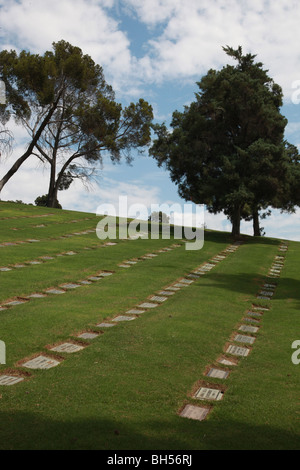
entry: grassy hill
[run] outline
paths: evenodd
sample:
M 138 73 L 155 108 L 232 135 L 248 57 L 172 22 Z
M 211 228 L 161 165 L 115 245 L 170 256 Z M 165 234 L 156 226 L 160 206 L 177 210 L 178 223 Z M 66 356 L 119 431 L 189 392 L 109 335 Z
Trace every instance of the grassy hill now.
M 288 242 L 288 251 L 280 251 L 281 240 L 243 236 L 242 245 L 236 245 L 228 233 L 206 231 L 203 250 L 187 251 L 182 240 L 118 240 L 112 245 L 98 239 L 95 234 L 98 218 L 91 214 L 0 202 L 0 339 L 6 343 L 6 364 L 0 365 L 0 383 L 3 376 L 23 379 L 10 386 L 0 385 L 0 449 L 150 449 L 200 449 L 298 449 L 300 444 L 299 386 L 300 366 L 292 363 L 292 343 L 300 338 L 299 330 L 300 278 L 300 246 L 298 242 Z M 49 370 L 27 368 L 25 364 L 40 355 L 60 363 Z M 187 404 L 209 411 L 204 420 L 189 419 L 180 415 Z M 194 398 L 201 387 L 219 391 L 220 401 Z M 54 351 L 55 347 L 65 343 L 82 347 L 78 352 Z M 228 353 L 228 345 L 247 348 L 248 355 L 243 357 Z M 268 301 L 261 292 L 265 283 L 275 284 L 274 294 Z M 211 367 L 229 373 L 226 378 L 208 376 Z M 280 277 L 270 277 L 270 267 L 280 265 Z M 131 321 L 115 321 L 117 316 L 133 316 Z M 173 289 L 183 279 L 194 282 Z M 251 326 L 258 329 L 245 333 L 241 326 Z M 139 307 L 150 302 L 158 304 L 155 308 Z M 153 296 L 165 297 L 165 301 L 151 300 Z M 145 312 L 140 314 L 128 313 L 137 309 Z M 247 344 L 238 334 L 248 337 Z M 49 292 L 60 289 L 60 295 Z M 221 358 L 232 363 L 219 363 Z M 127 268 L 121 266 L 131 260 Z

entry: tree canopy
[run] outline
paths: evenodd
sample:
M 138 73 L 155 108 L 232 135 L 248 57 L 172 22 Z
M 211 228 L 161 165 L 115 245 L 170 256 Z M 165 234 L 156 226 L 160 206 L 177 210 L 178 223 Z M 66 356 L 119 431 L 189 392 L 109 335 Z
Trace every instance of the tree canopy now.
M 23 51 L 19 55 L 14 51 L 1 51 L 0 56 L 0 64 L 1 76 L 7 85 L 7 106 L 1 112 L 8 118 L 13 117 L 27 129 L 30 139 L 27 150 L 16 162 L 0 182 L 0 192 L 4 185 L 20 166 L 29 156 L 34 155 L 50 166 L 50 177 L 48 197 L 48 205 L 53 207 L 56 203 L 58 189 L 67 189 L 75 178 L 88 178 L 91 173 L 91 166 L 96 166 L 102 163 L 103 153 L 108 154 L 112 161 L 117 162 L 124 156 L 128 163 L 131 159 L 130 149 L 141 149 L 150 143 L 151 130 L 150 126 L 153 118 L 152 107 L 142 99 L 124 108 L 115 101 L 115 95 L 111 86 L 106 83 L 102 68 L 93 61 L 90 56 L 84 55 L 81 49 L 63 41 L 53 44 L 53 51 L 46 51 L 43 56 L 36 55 Z
M 282 104 L 282 89 L 269 77 L 261 62 L 255 62 L 255 55 L 249 54 L 243 55 L 241 46 L 236 51 L 228 46 L 223 48 L 227 55 L 236 60 L 236 65 L 226 65 L 219 71 L 211 69 L 198 83 L 199 91 L 195 94 L 196 100 L 184 108 L 184 112 L 174 111 L 171 125 L 172 131 L 168 130 L 165 124 L 153 126 L 156 136 L 149 153 L 157 160 L 159 166 L 164 165 L 170 172 L 171 179 L 177 184 L 180 196 L 199 204 L 205 204 L 209 212 L 216 213 L 223 211 L 231 221 L 233 235 L 240 235 L 240 222 L 243 217 L 256 218 L 259 210 L 271 206 L 286 208 L 296 203 L 292 195 L 292 189 L 291 167 L 292 163 L 291 150 L 284 140 L 284 132 L 287 121 L 280 111 Z M 297 167 L 294 154 L 294 168 Z

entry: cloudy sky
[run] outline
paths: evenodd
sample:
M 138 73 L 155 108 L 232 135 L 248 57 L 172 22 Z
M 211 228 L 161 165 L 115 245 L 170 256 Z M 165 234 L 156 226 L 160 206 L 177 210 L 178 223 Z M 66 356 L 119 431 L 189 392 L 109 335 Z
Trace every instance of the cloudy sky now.
M 48 3 L 44 0 L 0 0 L 0 40 L 2 49 L 28 50 L 33 53 L 43 54 L 46 50 L 51 50 L 53 42 L 63 39 L 79 47 L 103 67 L 106 79 L 114 88 L 117 101 L 125 105 L 142 97 L 153 106 L 156 122 L 170 122 L 174 110 L 182 111 L 184 106 L 194 100 L 194 94 L 197 90 L 196 82 L 211 68 L 219 69 L 231 61 L 223 51 L 222 46 L 243 47 L 243 51 L 255 54 L 284 92 L 284 104 L 282 111 L 289 121 L 286 131 L 286 139 L 300 148 L 300 2 L 295 0 L 52 0 Z M 128 204 L 143 203 L 150 209 L 152 204 L 184 204 L 177 194 L 176 186 L 170 181 L 168 173 L 158 167 L 146 152 L 144 156 L 136 156 L 131 167 L 125 164 L 113 165 L 106 160 L 96 183 L 88 191 L 83 187 L 74 183 L 69 190 L 59 193 L 59 200 L 65 209 L 96 212 L 98 206 L 105 203 L 118 204 L 119 196 L 127 194 Z M 13 200 L 20 199 L 27 203 L 34 202 L 35 198 L 47 192 L 48 180 L 48 169 L 40 167 L 33 157 L 19 171 L 5 187 L 1 195 L 2 200 Z M 300 209 L 295 214 L 287 215 L 274 210 L 272 216 L 262 222 L 267 236 L 300 240 Z M 0 161 L 0 178 L 24 149 L 26 136 L 21 128 L 12 125 L 15 137 L 14 151 L 7 161 Z M 223 214 L 213 215 L 205 213 L 205 223 L 210 229 L 231 231 L 231 225 Z M 251 223 L 242 223 L 242 232 L 252 234 Z

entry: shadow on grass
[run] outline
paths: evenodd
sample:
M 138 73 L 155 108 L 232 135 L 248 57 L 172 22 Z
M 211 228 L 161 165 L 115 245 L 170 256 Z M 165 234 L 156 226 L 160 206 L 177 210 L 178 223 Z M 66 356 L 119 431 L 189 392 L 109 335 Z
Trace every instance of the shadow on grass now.
M 263 285 L 266 281 L 267 277 L 256 273 L 249 273 L 227 274 L 223 273 L 219 274 L 210 272 L 207 278 L 210 281 L 206 283 L 205 287 L 214 289 L 219 288 L 225 289 L 229 291 L 245 294 L 251 298 L 255 299 L 260 290 L 263 290 Z M 300 304 L 300 281 L 292 278 L 288 278 L 270 279 L 269 277 L 268 281 L 277 285 L 274 296 L 271 300 L 285 300 L 290 299 L 298 301 Z M 204 287 L 200 283 L 197 286 L 202 289 Z M 258 303 L 264 304 L 263 299 Z M 257 289 L 255 286 L 256 282 Z
M 300 448 L 300 437 L 291 432 L 269 426 L 254 425 L 236 421 L 216 420 L 213 416 L 204 422 L 200 422 L 180 417 L 173 419 L 168 423 L 162 421 L 142 421 L 134 422 L 130 425 L 123 421 L 103 419 L 93 419 L 70 421 L 65 415 L 61 421 L 56 421 L 52 419 L 43 419 L 38 413 L 0 413 L 0 450 L 7 450 L 148 450 L 242 450 L 251 449 L 266 450 L 270 449 L 283 450 Z

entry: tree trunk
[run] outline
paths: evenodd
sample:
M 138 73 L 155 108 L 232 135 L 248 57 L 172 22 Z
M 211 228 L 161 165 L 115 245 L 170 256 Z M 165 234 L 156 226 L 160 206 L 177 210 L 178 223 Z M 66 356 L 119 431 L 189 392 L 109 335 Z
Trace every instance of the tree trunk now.
M 59 100 L 61 96 L 62 92 L 60 92 L 56 100 L 52 105 L 48 113 L 40 125 L 27 150 L 13 165 L 11 168 L 6 174 L 0 181 L 0 193 L 5 185 L 9 180 L 17 171 L 20 167 L 31 155 L 33 151 L 35 146 L 38 142 L 47 124 L 50 120 L 53 114 L 57 107 Z
M 240 235 L 240 229 L 241 213 L 241 209 L 240 205 L 239 205 L 234 208 L 234 211 L 231 218 L 232 226 L 232 236 L 235 237 L 239 237 Z
M 259 222 L 259 216 L 258 211 L 256 208 L 253 212 L 253 232 L 254 236 L 261 236 L 261 234 Z
M 53 209 L 56 205 L 56 197 L 57 191 L 55 191 L 56 184 L 56 159 L 54 156 L 51 162 L 50 178 L 49 185 L 47 200 L 47 206 Z

